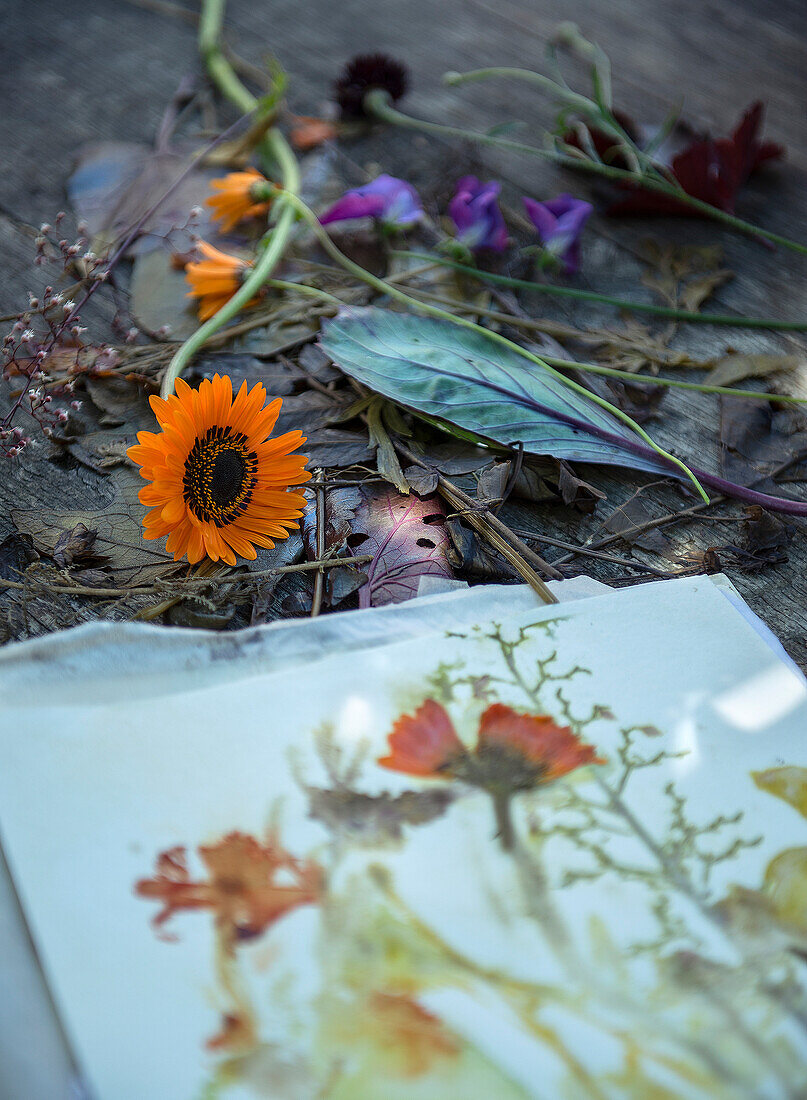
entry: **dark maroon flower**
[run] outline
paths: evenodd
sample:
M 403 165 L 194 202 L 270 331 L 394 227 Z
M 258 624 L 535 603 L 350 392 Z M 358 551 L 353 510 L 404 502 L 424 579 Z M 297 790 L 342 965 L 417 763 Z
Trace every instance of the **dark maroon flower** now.
M 754 172 L 768 160 L 781 158 L 785 152 L 784 146 L 759 138 L 765 109 L 762 101 L 757 101 L 747 108 L 730 137 L 714 139 L 707 135 L 696 135 L 674 155 L 656 154 L 654 159 L 666 166 L 687 194 L 729 213 L 734 213 L 738 193 Z M 612 215 L 651 214 L 698 216 L 698 212 L 688 205 L 670 196 L 625 182 L 623 189 L 630 192 L 629 196 L 613 204 L 607 212 Z M 594 129 L 591 135 L 598 153 L 605 162 L 626 168 L 611 137 Z M 625 116 L 619 116 L 620 123 L 641 148 L 640 128 Z M 573 136 L 566 136 L 570 144 L 579 144 Z
M 380 89 L 386 91 L 394 103 L 406 93 L 408 86 L 408 74 L 405 66 L 391 57 L 380 54 L 362 55 L 352 58 L 334 84 L 334 96 L 340 108 L 342 118 L 360 118 L 365 116 L 364 105 L 364 98 L 371 90 Z

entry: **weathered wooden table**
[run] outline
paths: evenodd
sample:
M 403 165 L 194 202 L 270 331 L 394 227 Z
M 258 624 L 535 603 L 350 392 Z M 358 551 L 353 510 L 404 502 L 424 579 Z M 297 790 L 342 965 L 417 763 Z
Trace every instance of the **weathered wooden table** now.
M 328 98 L 330 82 L 349 55 L 381 49 L 402 58 L 412 70 L 412 89 L 404 104 L 413 115 L 483 130 L 500 121 L 524 119 L 523 140 L 537 140 L 552 111 L 531 86 L 502 82 L 451 89 L 440 84 L 442 72 L 498 64 L 541 68 L 545 43 L 560 20 L 573 20 L 612 57 L 617 105 L 644 120 L 661 122 L 672 105 L 683 101 L 685 117 L 721 136 L 732 129 L 742 109 L 757 97 L 768 103 L 766 135 L 787 145 L 787 161 L 759 176 L 744 190 L 738 213 L 777 232 L 807 241 L 807 120 L 804 73 L 807 69 L 807 8 L 797 0 L 761 5 L 745 0 L 686 0 L 674 6 L 651 0 L 499 0 L 407 0 L 405 4 L 276 0 L 269 5 L 237 0 L 227 10 L 229 40 L 242 56 L 258 64 L 268 50 L 276 54 L 291 75 L 290 107 L 300 114 L 318 114 Z M 32 282 L 35 228 L 65 206 L 64 185 L 76 147 L 89 140 L 152 140 L 165 107 L 183 75 L 198 73 L 194 20 L 159 0 L 96 0 L 88 5 L 7 0 L 3 10 L 4 61 L 0 74 L 4 109 L 0 118 L 4 170 L 0 176 L 0 313 L 19 309 Z M 639 243 L 649 235 L 666 242 L 721 243 L 736 277 L 709 304 L 709 309 L 790 319 L 807 317 L 806 260 L 721 230 L 713 223 L 684 220 L 617 221 L 596 217 L 587 235 L 580 285 L 608 293 L 651 300 L 640 284 Z M 412 179 L 428 202 L 443 201 L 454 179 L 466 168 L 504 180 L 506 201 L 515 208 L 522 192 L 542 198 L 565 189 L 602 198 L 602 190 L 542 162 L 378 126 L 345 148 L 359 169 L 382 169 Z M 772 626 L 801 665 L 807 665 L 807 587 L 802 520 L 785 563 L 754 574 L 728 572 L 752 607 Z M 110 496 L 104 479 L 81 467 L 66 474 L 49 464 L 42 445 L 4 468 L 0 483 L 0 539 L 13 529 L 9 509 L 50 504 L 103 506 Z M 719 470 L 718 403 L 710 396 L 672 392 L 651 429 L 660 442 L 709 469 Z M 580 542 L 647 479 L 618 471 L 595 475 L 609 500 L 590 518 L 559 507 L 515 509 L 510 518 L 533 530 Z M 726 349 L 799 351 L 805 341 L 766 333 L 682 326 L 675 343 L 701 360 Z M 617 323 L 613 311 L 536 299 L 535 312 L 584 325 Z M 715 545 L 724 538 L 726 527 L 697 521 L 679 525 L 670 533 L 678 552 Z M 665 487 L 643 493 L 657 515 L 687 505 L 680 491 Z M 741 516 L 738 506 L 720 506 L 715 514 Z M 583 560 L 586 568 L 607 579 L 596 562 Z M 799 496 L 800 485 L 787 485 L 784 492 Z M 98 325 L 110 318 L 100 310 Z

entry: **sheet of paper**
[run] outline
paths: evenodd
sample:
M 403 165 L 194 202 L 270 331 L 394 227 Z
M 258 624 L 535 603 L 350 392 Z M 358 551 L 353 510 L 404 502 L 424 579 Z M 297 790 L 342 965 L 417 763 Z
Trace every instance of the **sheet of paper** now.
M 558 607 L 528 610 L 500 621 L 328 656 L 303 665 L 148 697 L 74 694 L 66 707 L 56 684 L 35 699 L 7 699 L 1 738 L 0 821 L 4 845 L 63 1020 L 99 1100 L 271 1097 L 283 1098 L 604 1097 L 787 1097 L 807 1086 L 805 963 L 807 874 L 807 690 L 706 578 L 655 584 Z

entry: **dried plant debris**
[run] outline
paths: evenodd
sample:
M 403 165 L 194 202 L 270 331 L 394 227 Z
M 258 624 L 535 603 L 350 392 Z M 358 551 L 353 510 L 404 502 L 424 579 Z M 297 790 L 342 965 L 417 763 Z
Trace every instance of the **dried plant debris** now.
M 720 397 L 720 456 L 721 470 L 726 478 L 744 485 L 753 484 L 764 491 L 766 486 L 773 487 L 770 476 L 773 471 L 794 459 L 807 448 L 807 430 L 786 410 L 777 411 L 769 403 L 743 399 Z

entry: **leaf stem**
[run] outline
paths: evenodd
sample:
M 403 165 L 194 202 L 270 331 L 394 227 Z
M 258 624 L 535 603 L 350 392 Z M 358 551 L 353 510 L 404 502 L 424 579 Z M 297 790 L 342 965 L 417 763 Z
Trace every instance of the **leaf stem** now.
M 543 357 L 548 364 L 563 370 L 577 370 L 616 378 L 634 384 L 645 384 L 693 390 L 709 394 L 717 394 L 732 397 L 758 400 L 776 403 L 802 405 L 807 403 L 807 398 L 801 398 L 789 395 L 738 389 L 705 383 L 689 382 L 649 375 L 637 374 L 596 364 L 567 360 L 547 355 Z
M 686 310 L 646 303 L 632 301 L 584 289 L 547 284 L 515 278 L 486 271 L 445 258 L 430 254 L 411 251 L 392 250 L 390 255 L 433 262 L 462 272 L 480 281 L 566 298 L 600 303 L 635 312 L 641 312 L 668 319 L 695 324 L 720 325 L 738 328 L 755 328 L 782 331 L 807 331 L 807 321 L 798 322 L 707 313 L 696 313 Z
M 634 419 L 614 405 L 550 367 L 545 360 L 498 333 L 436 306 L 429 305 L 409 295 L 382 279 L 372 274 L 343 254 L 333 242 L 308 206 L 296 194 L 285 196 L 310 227 L 326 252 L 344 268 L 375 289 L 421 312 L 478 332 L 537 365 L 570 389 L 603 408 L 632 429 L 644 443 L 664 459 L 676 467 L 692 482 L 702 499 L 708 502 L 708 496 L 697 478 L 685 463 L 656 444 Z
M 367 112 L 391 124 L 424 132 L 456 137 L 548 160 L 559 165 L 635 185 L 667 195 L 705 216 L 722 223 L 748 236 L 764 239 L 800 254 L 807 255 L 807 246 L 756 226 L 688 194 L 664 180 L 645 176 L 638 177 L 631 171 L 588 159 L 570 156 L 553 149 L 544 149 L 508 139 L 448 125 L 429 122 L 406 115 L 392 107 L 388 93 L 377 88 L 366 95 L 363 102 Z

